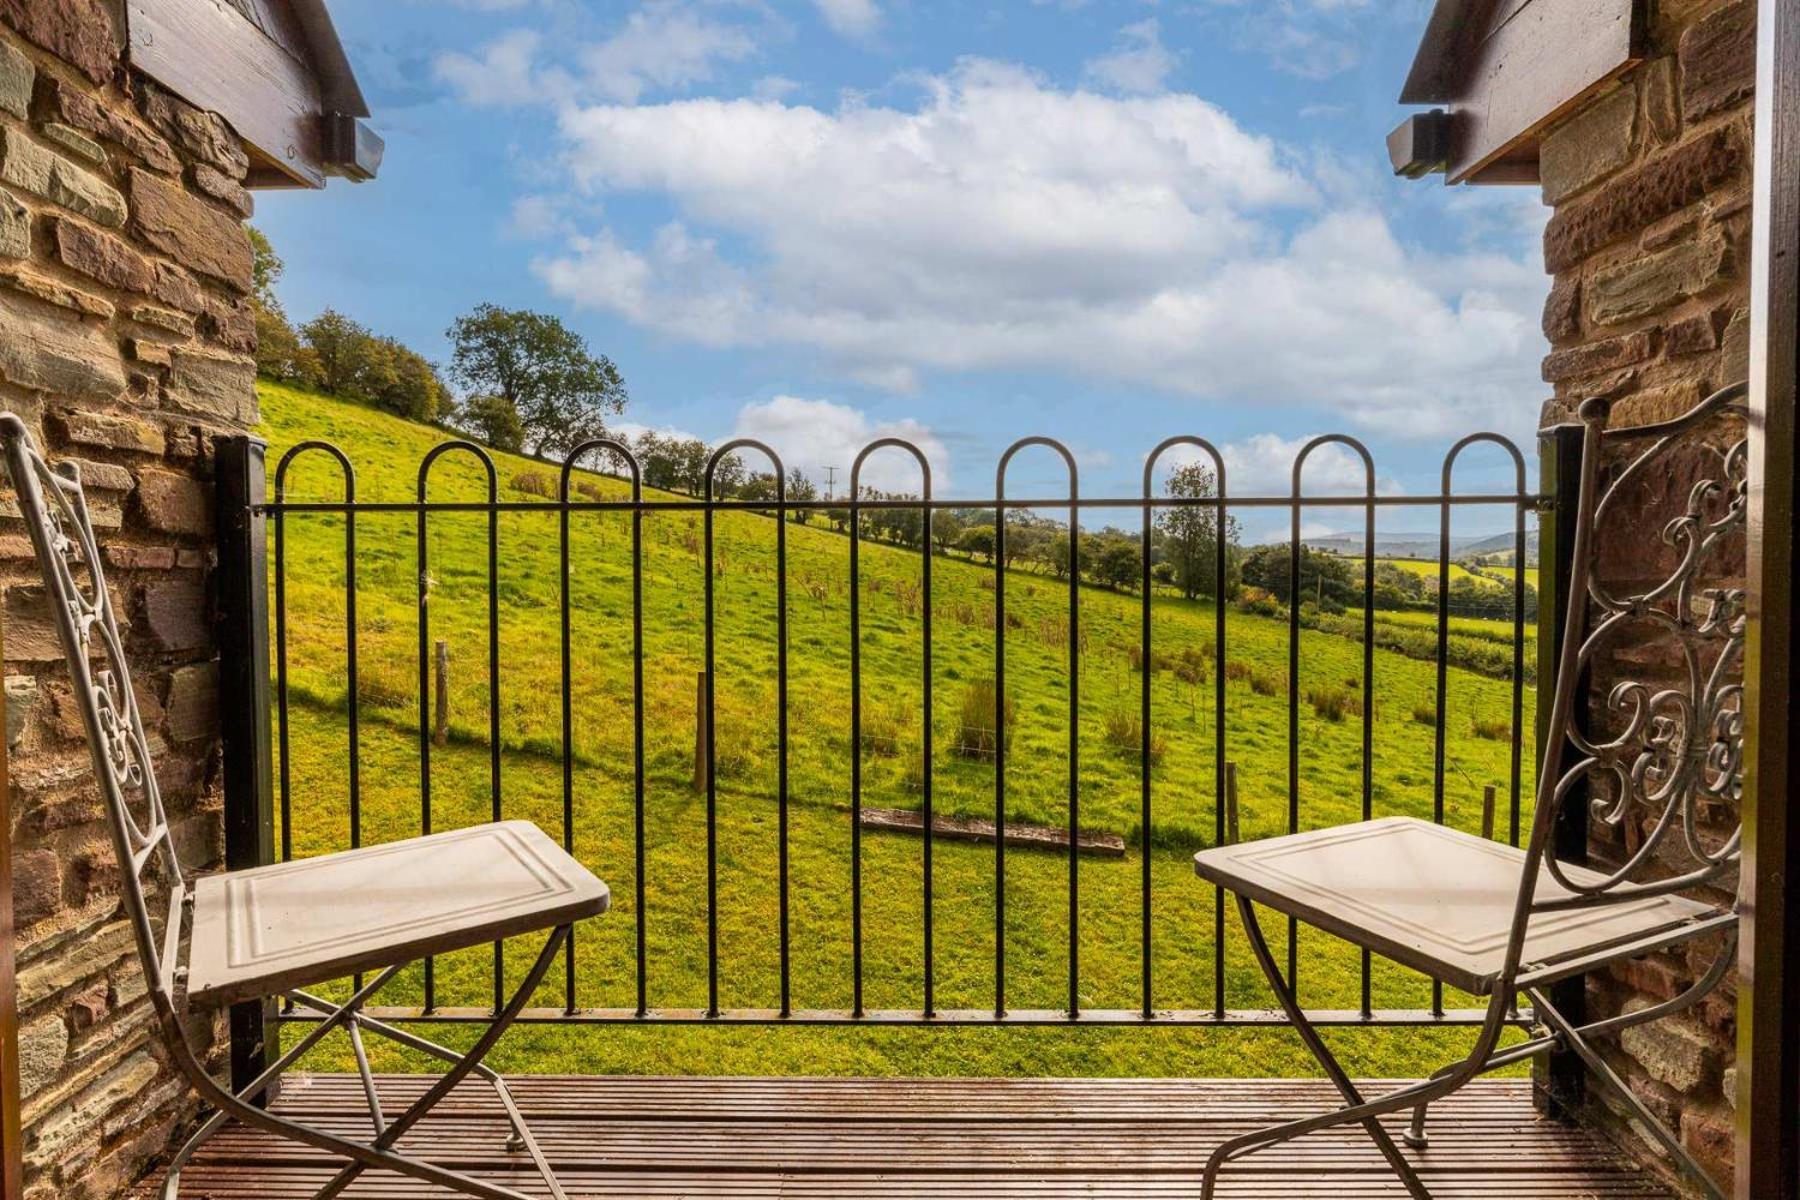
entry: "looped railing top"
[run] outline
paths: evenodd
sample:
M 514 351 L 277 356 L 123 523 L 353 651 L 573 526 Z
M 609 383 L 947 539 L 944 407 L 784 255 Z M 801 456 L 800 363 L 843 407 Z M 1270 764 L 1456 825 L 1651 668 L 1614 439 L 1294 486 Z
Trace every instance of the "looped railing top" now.
M 1596 880 L 1576 880 L 1549 854 L 1544 867 L 1569 895 L 1539 903 L 1539 911 L 1664 895 L 1715 882 L 1737 862 L 1742 825 L 1708 839 L 1702 829 L 1704 803 L 1735 807 L 1742 788 L 1743 725 L 1741 668 L 1746 625 L 1740 565 L 1714 561 L 1745 528 L 1747 440 L 1736 429 L 1722 446 L 1699 436 L 1705 423 L 1734 421 L 1743 414 L 1744 385 L 1721 388 L 1681 417 L 1636 429 L 1606 430 L 1608 404 L 1589 400 L 1581 411 L 1586 433 L 1568 641 L 1562 657 L 1544 768 L 1546 810 L 1553 812 L 1597 777 L 1593 816 L 1627 835 L 1625 860 Z M 1690 451 L 1685 499 L 1660 527 L 1660 541 L 1674 553 L 1673 565 L 1656 566 L 1648 555 L 1610 556 L 1651 574 L 1627 585 L 1605 580 L 1594 564 L 1609 543 L 1604 521 L 1647 485 L 1681 479 L 1681 464 L 1669 461 L 1678 447 Z M 1662 647 L 1674 664 L 1663 678 L 1626 678 L 1612 684 L 1586 724 L 1577 713 L 1574 683 L 1623 646 L 1626 635 L 1638 661 L 1645 661 L 1645 647 Z M 1605 451 L 1647 441 L 1651 445 L 1632 451 L 1610 481 L 1601 481 Z M 1657 879 L 1645 878 L 1653 863 L 1665 871 L 1684 854 L 1687 866 Z M 1565 744 L 1575 757 L 1564 767 Z

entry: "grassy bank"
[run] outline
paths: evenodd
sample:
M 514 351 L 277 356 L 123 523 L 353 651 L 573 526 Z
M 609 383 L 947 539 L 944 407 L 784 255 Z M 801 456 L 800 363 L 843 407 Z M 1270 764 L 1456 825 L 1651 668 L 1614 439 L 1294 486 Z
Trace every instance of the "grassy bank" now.
M 1153 601 L 1153 816 L 1146 832 L 1139 813 L 1137 597 L 1083 588 L 1079 616 L 1081 824 L 1124 833 L 1134 845 L 1126 859 L 1082 864 L 1082 1002 L 1096 1008 L 1138 1004 L 1141 853 L 1152 855 L 1157 1005 L 1211 1006 L 1212 893 L 1194 882 L 1187 854 L 1213 837 L 1215 674 L 1226 673 L 1226 754 L 1240 766 L 1244 837 L 1282 832 L 1288 819 L 1286 622 L 1231 610 L 1221 652 L 1209 605 L 1160 596 Z M 451 744 L 432 754 L 435 827 L 488 818 L 490 704 L 498 704 L 504 810 L 562 834 L 558 523 L 550 514 L 511 513 L 499 520 L 499 692 L 488 691 L 486 516 L 436 513 L 427 532 L 430 635 L 450 643 Z M 1285 1031 L 537 1029 L 508 1038 L 510 1065 L 544 1070 L 905 1071 L 929 1073 L 1266 1074 L 1306 1070 L 1304 1055 Z M 722 1002 L 768 1007 L 775 998 L 775 521 L 731 512 L 715 527 Z M 795 1005 L 844 1007 L 849 993 L 849 541 L 820 528 L 787 526 Z M 648 948 L 652 1004 L 693 1007 L 705 1000 L 704 800 L 689 787 L 704 602 L 700 520 L 688 513 L 644 517 Z M 575 848 L 614 887 L 615 911 L 579 931 L 578 1004 L 632 1004 L 630 521 L 620 513 L 588 513 L 570 522 Z M 286 519 L 290 778 L 295 853 L 320 853 L 348 844 L 343 518 L 297 514 Z M 409 514 L 358 517 L 358 635 L 364 841 L 418 831 L 417 522 Z M 866 545 L 863 556 L 864 803 L 907 808 L 920 802 L 922 592 L 919 553 Z M 1067 589 L 1051 581 L 1019 575 L 1008 580 L 1008 686 L 1016 707 L 1008 769 L 1008 816 L 1058 825 L 1068 821 Z M 940 811 L 992 815 L 992 757 L 956 752 L 982 714 L 965 705 L 994 674 L 992 570 L 941 557 L 933 563 L 935 790 Z M 1299 808 L 1303 828 L 1353 820 L 1361 814 L 1361 646 L 1326 629 L 1301 633 Z M 355 460 L 360 500 L 411 500 L 420 458 L 442 435 L 353 405 L 264 385 L 264 429 L 274 455 L 308 437 L 335 441 Z M 920 995 L 921 846 L 915 837 L 868 834 L 864 843 L 866 1003 L 915 1009 Z M 946 1008 L 992 1004 L 994 882 L 991 848 L 942 844 L 936 849 L 937 999 Z M 1435 704 L 1432 665 L 1380 647 L 1375 652 L 1373 811 L 1430 814 L 1432 731 L 1417 715 Z M 1009 1004 L 1057 1008 L 1066 990 L 1067 865 L 1059 856 L 1014 852 L 1007 878 Z M 1509 785 L 1508 747 L 1488 733 L 1511 716 L 1508 681 L 1454 668 L 1449 674 L 1449 820 L 1475 829 L 1483 784 Z M 1339 1034 L 1357 1071 L 1404 1075 L 1433 1065 L 1462 1035 Z M 1318 934 L 1301 935 L 1303 999 L 1318 1007 L 1354 1006 L 1356 953 Z M 486 1003 L 488 955 L 477 951 L 440 964 L 440 1004 Z M 1226 950 L 1228 1006 L 1269 1005 L 1233 920 Z M 433 470 L 432 499 L 479 499 L 487 487 L 470 456 L 450 455 Z M 342 484 L 324 456 L 309 456 L 289 477 L 290 499 L 337 498 Z M 1392 967 L 1376 970 L 1377 1007 L 1421 1004 L 1426 986 Z M 529 499 L 543 465 L 496 455 L 502 498 Z M 623 496 L 617 480 L 584 476 L 594 495 Z

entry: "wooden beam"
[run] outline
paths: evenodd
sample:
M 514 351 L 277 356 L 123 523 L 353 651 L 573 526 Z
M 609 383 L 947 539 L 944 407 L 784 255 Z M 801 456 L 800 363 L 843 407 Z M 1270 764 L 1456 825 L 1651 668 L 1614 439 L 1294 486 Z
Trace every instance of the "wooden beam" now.
M 1797 505 L 1794 474 L 1800 451 L 1800 420 L 1796 417 L 1800 292 L 1800 0 L 1761 0 L 1759 11 L 1751 321 L 1748 585 L 1749 589 L 1745 703 L 1747 724 L 1742 887 L 1744 911 L 1739 955 L 1736 1195 L 1747 1200 L 1793 1200 L 1800 1195 L 1800 1003 L 1800 909 L 1792 886 L 1800 867 L 1800 837 L 1792 822 L 1800 731 L 1790 689 L 1800 677 L 1800 645 L 1794 638 Z
M 319 187 L 325 183 L 319 87 L 311 66 L 272 39 L 233 6 L 184 0 L 127 0 L 131 65 L 190 103 L 221 115 L 257 154 L 266 167 L 300 186 Z M 251 183 L 267 182 L 266 174 Z
M 1454 122 L 1446 182 L 1536 182 L 1537 140 L 1544 129 L 1641 60 L 1647 29 L 1644 0 L 1506 0 L 1496 6 L 1488 33 L 1471 48 L 1467 62 L 1460 65 L 1451 108 Z

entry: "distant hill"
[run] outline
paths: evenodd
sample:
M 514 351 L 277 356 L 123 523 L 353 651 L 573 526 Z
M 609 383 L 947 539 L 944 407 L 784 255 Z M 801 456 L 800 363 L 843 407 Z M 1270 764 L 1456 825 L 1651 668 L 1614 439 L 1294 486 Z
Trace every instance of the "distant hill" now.
M 1377 534 L 1374 551 L 1378 557 L 1435 559 L 1439 552 L 1439 535 L 1434 532 Z M 1509 531 L 1495 534 L 1452 536 L 1449 542 L 1452 560 L 1464 560 L 1491 555 L 1510 555 L 1515 547 L 1515 535 Z M 1361 533 L 1333 533 L 1303 539 L 1304 544 L 1314 550 L 1347 556 L 1360 555 L 1365 551 Z M 1527 566 L 1535 564 L 1538 550 L 1538 534 L 1536 528 L 1527 528 L 1526 535 Z

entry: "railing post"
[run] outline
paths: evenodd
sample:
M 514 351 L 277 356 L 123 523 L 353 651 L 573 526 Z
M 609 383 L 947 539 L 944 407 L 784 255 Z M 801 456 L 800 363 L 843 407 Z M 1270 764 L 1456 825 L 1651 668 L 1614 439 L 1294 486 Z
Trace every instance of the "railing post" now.
M 226 868 L 233 870 L 265 865 L 275 860 L 270 713 L 269 620 L 265 516 L 254 508 L 265 500 L 265 443 L 247 436 L 231 436 L 217 442 L 215 465 L 218 543 L 216 579 L 217 642 L 219 651 Z M 232 1088 L 241 1090 L 274 1061 L 278 1053 L 273 1000 L 233 1005 L 229 1014 Z
M 1574 563 L 1573 554 L 1584 428 L 1579 425 L 1559 425 L 1540 432 L 1540 492 L 1551 498 L 1551 510 L 1540 514 L 1540 541 L 1538 575 L 1538 703 L 1536 707 L 1537 762 L 1544 761 L 1555 672 L 1564 638 L 1568 595 Z M 1533 1096 L 1539 1112 L 1563 1119 L 1572 1119 L 1583 1101 L 1585 1086 L 1584 1068 L 1576 1054 L 1564 1051 L 1541 1055 L 1533 1060 Z M 1586 781 L 1575 783 L 1561 805 L 1551 851 L 1562 862 L 1585 865 L 1588 855 L 1588 803 Z M 1551 985 L 1548 999 L 1574 1024 L 1585 1020 L 1585 977 L 1579 976 Z M 1585 703 L 1578 699 L 1572 720 L 1578 730 L 1586 727 Z

